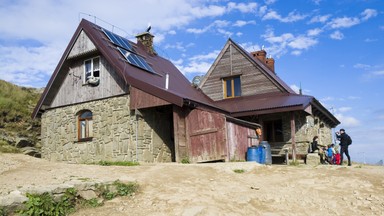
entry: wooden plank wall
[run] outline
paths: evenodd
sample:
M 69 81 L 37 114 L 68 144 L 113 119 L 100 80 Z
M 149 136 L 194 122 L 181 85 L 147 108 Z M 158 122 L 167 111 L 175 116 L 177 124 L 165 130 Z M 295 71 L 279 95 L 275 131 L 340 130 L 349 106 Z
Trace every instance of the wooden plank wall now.
M 240 75 L 241 81 L 241 86 L 242 96 L 253 95 L 274 92 L 280 92 L 281 90 L 262 72 L 260 67 L 256 66 L 234 46 L 230 45 L 225 52 L 221 59 L 219 59 L 213 70 L 202 87 L 203 92 L 214 100 L 219 100 L 224 99 L 223 92 L 223 85 L 222 78 L 232 76 Z
M 125 83 L 125 81 L 118 76 L 116 72 L 103 56 L 101 56 L 97 50 L 90 51 L 90 46 L 91 47 L 89 39 L 85 34 L 80 34 L 74 46 L 70 52 L 73 58 L 65 61 L 56 79 L 48 97 L 53 99 L 50 107 L 56 107 L 105 98 L 128 93 L 128 87 Z M 100 83 L 98 86 L 94 86 L 83 84 L 84 74 L 84 61 L 90 58 L 96 57 L 100 55 Z
M 249 137 L 255 137 L 256 135 L 255 131 L 253 128 L 249 128 L 232 122 L 227 121 L 226 124 L 227 131 L 228 153 L 228 161 L 245 161 L 246 159 L 246 155 L 248 148 L 249 147 L 253 145 L 258 145 L 258 142 L 259 143 L 257 139 L 252 139 Z
M 169 105 L 170 103 L 166 101 L 138 89 L 133 87 L 131 87 L 130 90 L 130 108 L 131 110 L 143 108 L 156 107 L 158 106 Z
M 177 106 L 173 105 L 173 118 L 174 138 L 175 152 L 175 156 L 176 162 L 180 162 L 184 159 L 188 159 L 189 158 L 187 141 L 186 130 L 187 132 L 186 125 L 186 113 L 189 111 L 184 110 L 181 108 Z
M 226 141 L 225 118 L 223 114 L 197 109 L 193 109 L 186 117 L 186 122 L 187 128 L 186 128 L 189 145 L 189 149 L 190 159 L 193 162 L 200 162 L 222 160 L 224 161 L 226 158 L 227 148 Z

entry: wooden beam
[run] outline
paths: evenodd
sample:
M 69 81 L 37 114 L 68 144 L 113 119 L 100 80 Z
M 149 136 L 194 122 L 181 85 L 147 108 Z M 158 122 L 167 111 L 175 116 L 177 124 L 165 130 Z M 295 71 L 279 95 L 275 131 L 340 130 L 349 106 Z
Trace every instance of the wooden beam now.
M 294 112 L 291 112 L 291 132 L 292 148 L 292 160 L 295 161 L 296 161 L 296 151 L 297 153 L 296 149 L 295 134 L 296 130 L 295 132 L 295 116 Z

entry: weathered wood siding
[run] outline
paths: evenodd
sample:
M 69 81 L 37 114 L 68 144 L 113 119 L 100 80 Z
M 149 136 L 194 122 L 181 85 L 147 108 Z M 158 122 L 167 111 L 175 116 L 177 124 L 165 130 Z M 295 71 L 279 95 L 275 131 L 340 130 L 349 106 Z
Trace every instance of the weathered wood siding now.
M 186 126 L 186 115 L 188 111 L 179 107 L 174 105 L 173 108 L 173 118 L 174 136 L 175 150 L 176 158 L 176 162 L 180 162 L 184 159 L 189 159 L 188 150 L 187 140 L 186 131 L 187 133 Z
M 80 55 L 84 55 L 85 54 L 96 50 L 96 47 L 88 37 L 84 31 L 81 31 L 69 54 L 68 57 L 68 58 L 72 58 Z
M 152 95 L 133 87 L 131 87 L 130 92 L 130 105 L 131 105 L 130 109 L 132 110 L 136 109 L 153 107 L 167 105 L 171 104 L 170 103 L 166 101 Z
M 189 145 L 189 150 L 190 158 L 191 162 L 199 162 L 221 160 L 225 160 L 227 151 L 226 139 L 225 120 L 225 116 L 222 114 L 198 109 L 194 109 L 188 114 L 186 118 L 186 122 L 187 128 L 186 128 Z
M 224 99 L 223 88 L 223 83 L 222 78 L 239 75 L 241 80 L 241 88 L 242 96 L 253 95 L 274 92 L 278 92 L 282 91 L 264 74 L 268 72 L 262 72 L 260 67 L 256 65 L 252 62 L 238 50 L 235 46 L 229 45 L 220 59 L 217 61 L 209 75 L 209 76 L 201 88 L 204 93 L 214 100 L 219 100 Z
M 89 40 L 84 33 L 85 36 L 78 38 L 73 48 L 77 51 L 72 50 L 69 52 L 80 56 L 66 61 L 59 73 L 62 74 L 66 74 L 62 82 L 61 86 L 56 89 L 51 89 L 52 92 L 57 92 L 50 106 L 51 108 L 99 99 L 106 98 L 117 95 L 128 93 L 128 88 L 122 79 L 118 77 L 112 66 L 108 63 L 104 57 L 99 55 L 97 51 L 95 51 L 81 55 L 81 52 L 88 52 L 90 46 L 75 45 L 78 44 L 88 44 L 92 42 L 82 41 L 80 40 Z M 83 84 L 84 74 L 84 60 L 95 57 L 100 56 L 100 82 L 98 86 L 92 86 L 87 84 Z
M 237 124 L 233 122 L 227 121 L 226 124 L 227 131 L 228 153 L 227 158 L 228 156 L 228 161 L 242 161 L 246 160 L 246 155 L 248 148 L 249 147 L 253 145 L 258 145 L 258 142 L 259 143 L 257 139 L 253 139 L 250 137 L 255 137 L 256 135 L 255 131 L 253 128 L 249 128 L 242 125 Z

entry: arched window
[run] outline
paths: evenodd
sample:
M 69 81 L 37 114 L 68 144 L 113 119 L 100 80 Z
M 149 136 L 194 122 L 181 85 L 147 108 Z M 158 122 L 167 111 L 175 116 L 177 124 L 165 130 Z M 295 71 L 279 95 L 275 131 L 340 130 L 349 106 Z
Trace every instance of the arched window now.
M 85 111 L 81 111 L 78 115 L 78 139 L 79 141 L 83 141 L 90 140 L 93 136 L 93 122 L 92 118 L 93 116 L 92 112 L 88 110 L 83 110 Z

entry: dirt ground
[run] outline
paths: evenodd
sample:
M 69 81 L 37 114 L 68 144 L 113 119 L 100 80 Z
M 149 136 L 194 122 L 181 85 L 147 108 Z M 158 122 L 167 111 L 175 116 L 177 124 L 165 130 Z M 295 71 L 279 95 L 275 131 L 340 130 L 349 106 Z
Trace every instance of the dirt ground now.
M 332 215 L 384 215 L 384 166 L 353 165 L 352 167 L 323 165 L 315 166 L 300 165 L 296 166 L 276 165 L 268 166 L 250 162 L 195 164 L 143 164 L 133 167 L 106 167 L 94 165 L 85 165 L 50 162 L 28 156 L 11 154 L 0 154 L 0 197 L 12 191 L 30 188 L 44 187 L 61 184 L 74 179 L 86 179 L 98 181 L 113 181 L 118 179 L 123 182 L 128 181 L 135 181 L 141 186 L 140 191 L 134 197 L 122 197 L 106 202 L 104 206 L 97 208 L 85 209 L 78 211 L 73 215 L 186 215 Z M 245 173 L 235 173 L 234 169 L 243 169 Z

